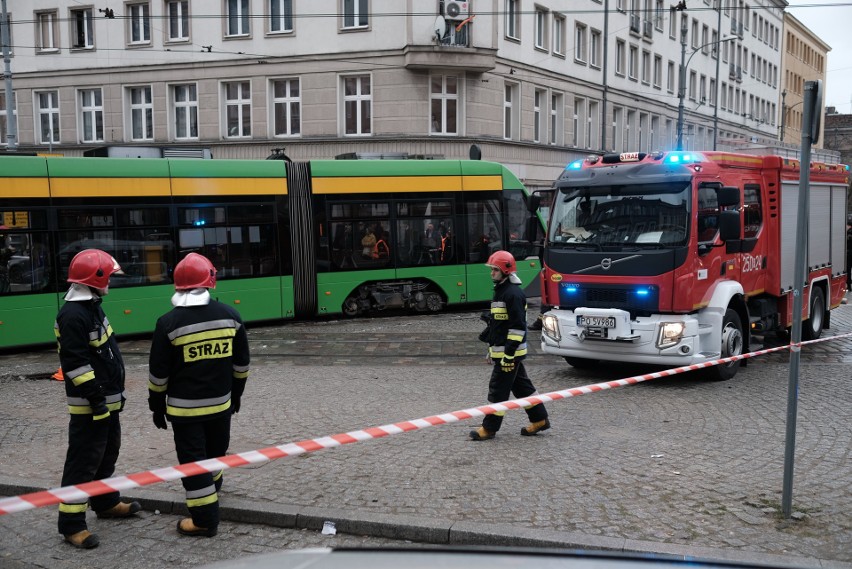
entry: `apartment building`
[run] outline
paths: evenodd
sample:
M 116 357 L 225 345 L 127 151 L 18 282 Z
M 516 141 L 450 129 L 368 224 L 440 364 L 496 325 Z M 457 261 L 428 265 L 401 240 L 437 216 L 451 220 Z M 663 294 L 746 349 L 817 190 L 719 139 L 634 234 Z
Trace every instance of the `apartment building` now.
M 299 0 L 72 0 L 9 1 L 14 102 L 19 149 L 60 152 L 71 156 L 104 144 L 210 148 L 216 158 L 262 158 L 281 146 L 292 159 L 330 158 L 345 153 L 397 153 L 466 158 L 473 143 L 481 148 L 483 158 L 505 163 L 530 187 L 548 187 L 566 163 L 592 152 L 673 149 L 733 149 L 777 137 L 780 116 L 781 52 L 785 0 L 585 0 Z M 0 95 L 1 143 L 6 144 L 6 95 Z

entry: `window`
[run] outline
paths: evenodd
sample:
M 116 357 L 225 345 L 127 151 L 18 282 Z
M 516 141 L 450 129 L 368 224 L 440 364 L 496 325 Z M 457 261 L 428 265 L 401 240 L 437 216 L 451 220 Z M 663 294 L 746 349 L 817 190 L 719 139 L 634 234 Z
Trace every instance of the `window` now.
M 660 55 L 654 54 L 653 71 L 653 86 L 659 89 L 662 85 L 662 58 Z
M 628 71 L 628 78 L 635 80 L 637 79 L 639 61 L 638 60 L 638 47 L 631 45 L 629 48 Z
M 431 124 L 430 133 L 435 134 L 458 134 L 458 125 L 459 77 L 451 75 L 433 75 L 430 82 Z
M 505 12 L 506 16 L 506 36 L 509 38 L 519 40 L 520 38 L 520 0 L 506 0 L 506 8 Z
M 547 13 L 544 9 L 536 8 L 534 21 L 535 25 L 535 48 L 546 50 L 547 46 L 547 39 L 546 35 L 547 25 Z
M 0 145 L 4 146 L 8 144 L 7 137 L 8 128 L 7 121 L 6 94 L 4 89 L 0 93 Z M 12 103 L 13 117 L 17 119 L 16 102 L 16 95 L 13 94 Z
M 94 42 L 92 12 L 90 7 L 85 9 L 74 9 L 70 10 L 70 17 L 72 28 L 72 49 L 90 49 L 94 47 Z
M 649 84 L 651 80 L 651 55 L 649 51 L 643 50 L 642 54 L 641 67 L 641 81 L 646 84 Z
M 675 65 L 673 61 L 669 61 L 667 65 L 667 69 L 666 88 L 669 93 L 673 93 L 675 86 Z
M 601 48 L 602 50 L 601 31 L 592 29 L 590 37 L 590 65 L 594 67 L 599 68 L 601 64 Z
M 36 50 L 39 52 L 55 52 L 59 50 L 59 44 L 57 24 L 57 11 L 51 11 L 49 12 L 41 12 L 36 14 Z
M 563 96 L 561 93 L 551 93 L 550 120 L 550 145 L 563 145 Z
M 518 139 L 520 127 L 519 114 L 520 100 L 519 93 L 520 89 L 518 84 L 506 82 L 504 86 L 504 100 L 503 104 L 504 112 L 504 139 Z
M 712 107 L 716 105 L 716 81 L 714 78 L 710 78 L 709 83 L 709 93 L 708 95 L 709 103 Z
M 131 4 L 127 5 L 128 14 L 129 36 L 129 44 L 149 44 L 151 39 L 150 30 L 150 7 L 148 3 L 145 3 Z
M 662 32 L 663 28 L 664 18 L 665 14 L 664 7 L 664 0 L 655 0 L 654 25 L 655 29 Z
M 587 26 L 578 22 L 575 25 L 575 34 L 574 57 L 575 61 L 585 63 L 587 60 Z
M 103 106 L 102 93 L 101 89 L 84 89 L 79 91 L 80 116 L 81 142 L 103 142 Z
M 194 84 L 185 84 L 183 85 L 174 85 L 172 88 L 174 111 L 174 136 L 176 140 L 194 138 L 198 138 L 198 109 L 197 86 Z
M 539 143 L 542 139 L 542 133 L 544 129 L 544 117 L 543 106 L 546 102 L 546 91 L 541 89 L 536 89 L 534 93 L 533 106 L 533 124 L 534 128 L 533 141 Z
M 249 35 L 250 31 L 249 6 L 249 0 L 227 0 L 226 6 L 227 28 L 226 36 L 244 36 Z
M 361 28 L 365 28 L 369 25 L 368 14 L 368 0 L 343 0 L 343 29 Z
M 223 82 L 223 91 L 225 103 L 224 112 L 225 131 L 224 136 L 228 138 L 242 138 L 251 136 L 251 87 L 249 81 Z
M 301 133 L 301 114 L 300 81 L 297 77 L 292 79 L 278 79 L 272 81 L 273 122 L 274 128 L 274 136 L 294 136 Z
M 709 28 L 706 24 L 702 25 L 701 38 L 701 49 L 703 54 L 708 54 L 711 46 L 711 43 L 709 39 Z
M 616 74 L 623 76 L 625 75 L 625 57 L 626 45 L 624 41 L 616 39 L 616 47 L 615 70 Z
M 5 210 L 0 210 L 0 217 L 9 227 L 4 226 L 1 245 L 5 248 L 3 252 L 4 276 L 4 286 L 0 286 L 0 296 L 38 292 L 49 292 L 54 279 L 52 272 L 53 257 L 50 253 L 50 244 L 46 211 L 42 209 L 25 209 L 19 205 Z
M 293 31 L 293 13 L 292 0 L 269 0 L 269 33 L 284 33 Z
M 150 86 L 127 87 L 129 103 L 131 133 L 129 138 L 134 141 L 149 140 L 153 140 L 153 114 L 152 91 Z
M 624 142 L 623 129 L 624 112 L 623 108 L 617 107 L 613 107 L 612 140 L 612 150 L 616 151 L 623 146 Z
M 699 41 L 698 26 L 698 21 L 693 18 L 691 26 L 691 47 L 694 49 L 698 49 L 700 45 Z
M 580 98 L 575 98 L 574 102 L 573 123 L 573 136 L 572 145 L 575 147 L 580 147 L 584 140 L 584 136 L 583 129 L 585 125 L 585 100 Z
M 553 53 L 559 55 L 565 55 L 565 41 L 566 19 L 562 16 L 558 16 L 554 13 L 553 38 Z
M 696 99 L 696 93 L 697 75 L 695 71 L 690 71 L 688 87 L 688 98 L 693 101 L 697 100 Z
M 372 134 L 371 121 L 371 107 L 372 103 L 371 84 L 371 79 L 368 75 L 342 77 L 343 105 L 343 122 L 345 135 L 367 135 Z
M 716 30 L 713 30 L 711 34 L 711 44 L 710 48 L 711 50 L 711 55 L 714 59 L 718 57 L 718 34 Z
M 591 149 L 596 148 L 598 144 L 597 140 L 599 127 L 599 104 L 595 101 L 589 101 L 588 108 L 586 135 L 586 148 Z
M 676 10 L 674 6 L 671 6 L 669 13 L 669 35 L 671 39 L 677 39 L 677 14 Z
M 713 242 L 718 232 L 718 222 L 721 209 L 718 204 L 718 190 L 721 185 L 715 184 L 703 184 L 698 187 L 697 222 L 697 238 L 699 242 Z
M 172 42 L 189 40 L 189 17 L 188 0 L 181 0 L 179 1 L 171 1 L 167 2 L 168 34 L 168 41 Z
M 36 103 L 36 107 L 38 111 L 39 130 L 37 134 L 37 139 L 40 144 L 56 143 L 60 143 L 59 116 L 59 106 L 58 91 L 35 92 Z
M 706 102 L 706 86 L 707 80 L 706 76 L 702 74 L 699 80 L 699 93 L 698 91 L 699 100 L 702 104 Z

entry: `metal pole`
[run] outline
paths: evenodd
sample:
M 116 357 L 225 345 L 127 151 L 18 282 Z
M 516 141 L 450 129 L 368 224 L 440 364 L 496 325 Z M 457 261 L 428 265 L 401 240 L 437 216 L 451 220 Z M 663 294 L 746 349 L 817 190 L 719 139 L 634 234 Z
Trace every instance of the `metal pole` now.
M 715 81 L 714 105 L 713 122 L 713 151 L 717 150 L 718 128 L 718 115 L 720 80 L 720 66 L 722 39 L 721 28 L 721 19 L 722 11 L 720 2 L 716 9 L 718 14 L 717 23 L 717 33 Z
M 686 38 L 687 30 L 686 23 L 682 21 L 681 34 L 681 46 L 682 50 L 681 59 L 681 63 L 679 73 L 679 87 L 678 96 L 679 100 L 678 107 L 677 130 L 677 139 L 676 150 L 683 150 L 684 102 L 686 87 L 685 83 L 686 81 Z
M 602 106 L 600 118 L 601 124 L 601 138 L 600 149 L 606 152 L 606 133 L 608 123 L 606 119 L 607 115 L 608 73 L 608 31 L 609 11 L 608 6 L 609 0 L 604 0 L 604 8 L 603 53 L 603 67 L 602 71 L 603 75 Z
M 821 112 L 821 102 L 818 95 L 819 83 L 810 81 L 805 83 L 804 90 L 803 126 L 801 140 L 801 151 L 795 259 L 794 272 L 791 344 L 788 391 L 786 433 L 782 497 L 782 512 L 785 518 L 790 518 L 792 507 L 792 493 L 796 427 L 801 332 L 802 328 L 803 290 L 806 278 L 806 254 L 808 246 L 809 208 L 809 181 L 812 137 L 811 132 L 815 112 Z
M 6 0 L 0 0 L 0 42 L 2 46 L 4 65 L 5 93 L 7 128 L 7 150 L 13 152 L 17 150 L 17 128 L 16 117 L 14 111 L 14 97 L 12 85 L 12 79 L 10 51 L 11 36 L 7 14 Z
M 780 127 L 780 136 L 779 140 L 783 143 L 784 141 L 786 114 L 787 111 L 785 102 L 786 96 L 786 90 L 782 90 L 782 102 L 781 109 L 782 111 Z

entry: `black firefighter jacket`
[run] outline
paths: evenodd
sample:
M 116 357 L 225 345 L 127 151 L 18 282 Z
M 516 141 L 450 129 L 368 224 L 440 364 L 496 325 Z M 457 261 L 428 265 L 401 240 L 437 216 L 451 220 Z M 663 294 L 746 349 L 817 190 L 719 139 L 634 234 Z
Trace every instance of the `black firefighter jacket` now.
M 517 284 L 511 283 L 508 278 L 496 284 L 490 311 L 490 320 L 487 332 L 487 342 L 489 346 L 489 354 L 494 359 L 501 359 L 505 356 L 516 361 L 522 360 L 527 353 L 526 296 Z
M 66 302 L 58 313 L 54 330 L 58 340 L 60 364 L 65 378 L 66 392 L 70 414 L 92 414 L 92 406 L 104 401 L 111 413 L 119 411 L 124 408 L 125 396 L 124 389 L 125 381 L 124 364 L 116 338 L 101 306 L 101 298 Z
M 211 299 L 208 305 L 175 308 L 161 317 L 157 322 L 152 341 L 149 365 L 149 404 L 153 412 L 165 412 L 172 422 L 191 422 L 208 420 L 231 412 L 231 397 L 238 398 L 242 395 L 249 372 L 249 349 L 246 331 L 239 314 L 235 309 Z

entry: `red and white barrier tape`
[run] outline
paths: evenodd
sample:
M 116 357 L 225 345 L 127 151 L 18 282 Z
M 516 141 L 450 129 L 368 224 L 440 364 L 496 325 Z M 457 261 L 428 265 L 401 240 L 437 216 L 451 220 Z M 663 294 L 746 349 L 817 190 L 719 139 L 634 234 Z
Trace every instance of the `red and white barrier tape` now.
M 165 468 L 16 496 L 0 500 L 0 515 L 13 513 L 58 504 L 64 501 L 75 501 L 116 491 L 122 491 L 205 473 L 256 464 L 339 446 L 466 420 L 491 414 L 574 397 L 688 372 L 780 351 L 791 350 L 806 345 L 852 336 L 851 332 L 842 335 L 766 349 L 703 363 L 679 367 L 652 373 L 546 393 L 500 403 L 496 403 L 463 410 L 312 439 Z

